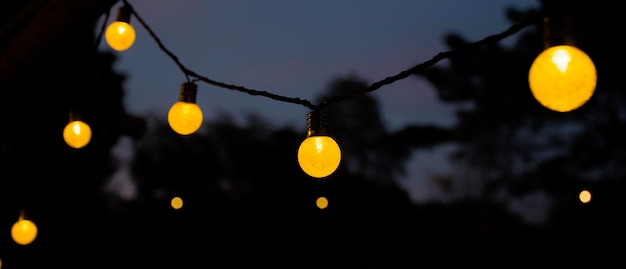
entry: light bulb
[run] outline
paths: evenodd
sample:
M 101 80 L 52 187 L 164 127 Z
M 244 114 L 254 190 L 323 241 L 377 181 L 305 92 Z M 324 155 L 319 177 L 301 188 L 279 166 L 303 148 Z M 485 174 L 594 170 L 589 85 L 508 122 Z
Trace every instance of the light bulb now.
M 123 51 L 129 49 L 134 43 L 136 36 L 135 31 L 133 27 L 130 23 L 130 15 L 131 11 L 129 6 L 125 5 L 119 8 L 118 15 L 117 19 L 110 24 L 107 28 L 105 32 L 105 39 L 108 45 L 113 49 L 119 51 Z
M 81 148 L 85 146 L 89 143 L 91 139 L 92 133 L 91 129 L 88 124 L 80 120 L 74 119 L 70 115 L 70 121 L 65 127 L 63 131 L 63 137 L 65 141 L 70 147 L 75 148 Z
M 333 138 L 327 135 L 327 124 L 325 114 L 321 112 L 316 111 L 308 114 L 308 131 L 307 138 L 303 140 L 298 149 L 297 156 L 298 162 L 302 170 L 311 177 L 318 178 L 323 178 L 332 174 L 339 166 L 341 159 L 341 151 L 339 146 Z
M 21 245 L 27 245 L 33 242 L 37 235 L 38 231 L 37 227 L 33 221 L 26 219 L 25 220 L 21 214 L 18 221 L 13 224 L 11 231 L 11 236 L 15 242 Z
M 199 129 L 203 122 L 203 114 L 199 106 L 195 102 L 197 87 L 194 83 L 189 82 L 181 84 L 179 100 L 171 106 L 168 112 L 168 122 L 171 128 L 177 133 L 183 135 L 189 135 L 194 133 Z
M 585 104 L 591 97 L 595 90 L 597 79 L 595 66 L 593 62 L 587 54 L 581 50 L 571 45 L 558 45 L 547 48 L 538 55 L 532 64 L 529 73 L 529 85 L 534 97 L 541 105 L 552 110 L 560 112 L 567 112 L 578 108 Z

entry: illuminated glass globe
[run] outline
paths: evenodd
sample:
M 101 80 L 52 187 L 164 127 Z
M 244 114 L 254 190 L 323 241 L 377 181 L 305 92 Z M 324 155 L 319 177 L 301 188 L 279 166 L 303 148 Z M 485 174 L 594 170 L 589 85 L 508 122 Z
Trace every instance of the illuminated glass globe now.
M 71 120 L 65 127 L 63 131 L 63 137 L 65 141 L 70 147 L 77 148 L 81 148 L 85 146 L 90 142 L 92 134 L 91 128 L 85 122 L 78 120 Z
M 329 136 L 318 135 L 314 136 L 309 136 L 300 144 L 297 155 L 298 162 L 302 170 L 311 177 L 318 178 L 323 178 L 332 174 L 339 166 L 341 159 L 341 151 L 339 146 L 335 140 Z
M 33 242 L 37 235 L 38 231 L 37 227 L 33 221 L 25 219 L 21 217 L 17 222 L 13 224 L 11 231 L 11 236 L 15 242 L 21 245 L 27 245 Z
M 529 73 L 529 85 L 534 97 L 540 104 L 549 109 L 560 112 L 567 112 L 578 108 L 585 104 L 591 97 L 595 90 L 597 79 L 596 69 L 594 64 L 588 55 L 581 50 L 573 46 L 565 45 L 559 45 L 548 48 L 539 54 L 532 64 Z
M 189 135 L 194 133 L 201 127 L 203 120 L 203 114 L 199 106 L 195 103 L 180 101 L 175 102 L 169 110 L 168 115 L 168 122 L 171 128 L 177 133 L 183 135 Z
M 118 14 L 116 20 L 110 24 L 107 28 L 105 32 L 105 39 L 108 45 L 113 49 L 119 51 L 123 51 L 129 49 L 134 43 L 136 36 L 135 30 L 131 24 L 130 25 L 130 20 L 132 11 L 132 7 L 128 5 L 124 5 L 118 9 Z
M 117 51 L 124 51 L 130 48 L 134 43 L 136 36 L 135 30 L 132 25 L 126 22 L 120 21 L 113 21 L 107 28 L 105 34 L 105 39 L 108 45 L 113 49 Z

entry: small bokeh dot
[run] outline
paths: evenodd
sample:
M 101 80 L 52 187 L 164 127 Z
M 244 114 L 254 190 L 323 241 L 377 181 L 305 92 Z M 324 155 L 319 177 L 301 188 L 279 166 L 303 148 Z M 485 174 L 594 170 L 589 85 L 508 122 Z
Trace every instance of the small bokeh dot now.
M 328 199 L 325 197 L 320 197 L 316 199 L 316 204 L 318 208 L 323 209 L 327 208 L 328 204 Z
M 183 204 L 183 202 L 182 198 L 177 196 L 178 197 L 173 197 L 171 200 L 171 204 L 172 208 L 177 209 L 178 209 L 182 208 Z

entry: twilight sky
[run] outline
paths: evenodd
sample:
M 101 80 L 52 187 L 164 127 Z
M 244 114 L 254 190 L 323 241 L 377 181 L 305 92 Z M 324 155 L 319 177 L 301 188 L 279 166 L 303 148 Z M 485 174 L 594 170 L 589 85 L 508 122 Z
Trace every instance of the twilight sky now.
M 246 0 L 128 0 L 137 12 L 170 51 L 174 53 L 185 66 L 201 75 L 217 81 L 286 96 L 302 98 L 314 101 L 332 79 L 349 74 L 357 75 L 371 83 L 396 74 L 414 65 L 428 60 L 440 52 L 448 50 L 442 40 L 445 33 L 457 32 L 471 42 L 506 30 L 510 25 L 505 16 L 505 7 L 529 8 L 538 6 L 539 0 L 360 0 L 289 1 L 285 0 L 258 1 Z M 157 114 L 165 118 L 169 107 L 177 100 L 180 84 L 187 80 L 176 64 L 162 51 L 136 18 L 130 18 L 137 33 L 135 44 L 128 51 L 118 52 L 119 58 L 115 68 L 127 75 L 125 103 L 128 110 L 136 115 Z M 452 108 L 439 102 L 431 86 L 415 78 L 407 78 L 372 92 L 380 102 L 383 119 L 390 130 L 407 124 L 453 124 Z M 198 81 L 197 103 L 203 111 L 205 119 L 210 120 L 222 111 L 228 113 L 238 120 L 249 113 L 255 113 L 270 121 L 276 126 L 289 125 L 306 131 L 306 107 L 220 88 Z M 416 200 L 429 199 L 437 194 L 421 176 L 445 167 L 441 161 L 446 151 L 442 149 L 426 152 L 416 152 L 411 167 L 411 176 L 403 183 Z M 108 23 L 116 18 L 118 5 L 112 8 Z M 100 46 L 101 50 L 110 50 L 103 40 Z M 502 42 L 513 42 L 517 37 L 513 35 Z

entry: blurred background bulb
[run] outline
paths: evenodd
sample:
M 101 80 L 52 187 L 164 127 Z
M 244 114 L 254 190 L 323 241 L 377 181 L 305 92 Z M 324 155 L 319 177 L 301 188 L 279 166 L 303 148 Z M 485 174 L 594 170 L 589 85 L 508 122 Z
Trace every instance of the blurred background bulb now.
M 183 201 L 181 197 L 177 196 L 175 196 L 170 200 L 170 204 L 172 208 L 177 209 L 178 209 L 182 208 L 183 204 Z
M 320 209 L 324 209 L 328 207 L 328 199 L 325 197 L 321 196 L 316 199 L 316 206 Z
M 125 6 L 119 8 L 117 19 L 110 24 L 107 28 L 105 32 L 105 39 L 108 45 L 113 49 L 119 51 L 123 51 L 129 49 L 134 43 L 136 36 L 135 31 L 133 27 L 130 23 L 130 14 L 131 12 L 130 7 L 125 5 Z
M 569 45 L 557 45 L 546 49 L 538 55 L 532 64 L 529 73 L 529 85 L 534 97 L 541 105 L 552 110 L 560 112 L 567 112 L 578 108 L 585 104 L 591 97 L 595 90 L 597 77 L 594 63 L 586 53 L 576 47 Z
M 592 198 L 590 191 L 586 190 L 581 190 L 583 191 L 579 192 L 579 200 L 583 203 L 589 203 L 591 200 L 591 196 Z
M 33 242 L 37 235 L 38 231 L 37 227 L 33 221 L 26 219 L 24 219 L 23 214 L 21 214 L 17 222 L 14 223 L 11 229 L 11 236 L 15 242 L 21 245 L 27 245 Z
M 81 148 L 85 146 L 90 142 L 92 135 L 91 129 L 88 124 L 80 120 L 74 119 L 71 118 L 69 123 L 65 127 L 63 131 L 63 136 L 64 140 L 70 147 L 75 148 Z
M 195 133 L 201 126 L 203 122 L 203 114 L 200 108 L 196 103 L 197 86 L 193 83 L 188 82 L 181 85 L 179 100 L 171 106 L 168 112 L 168 122 L 171 128 L 177 133 L 183 135 L 189 135 Z

